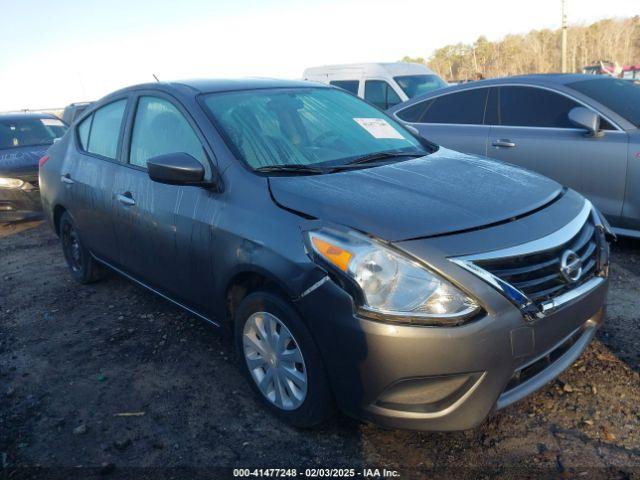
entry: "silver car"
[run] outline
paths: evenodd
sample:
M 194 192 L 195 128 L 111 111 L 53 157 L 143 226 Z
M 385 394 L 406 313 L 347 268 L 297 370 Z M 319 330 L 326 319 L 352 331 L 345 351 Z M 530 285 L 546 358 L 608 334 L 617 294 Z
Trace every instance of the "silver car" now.
M 606 77 L 571 74 L 521 76 L 481 81 L 438 90 L 393 107 L 388 112 L 398 119 L 417 128 L 422 136 L 438 144 L 463 152 L 483 155 L 531 169 L 554 179 L 588 197 L 606 217 L 618 234 L 640 237 L 640 86 L 632 82 Z

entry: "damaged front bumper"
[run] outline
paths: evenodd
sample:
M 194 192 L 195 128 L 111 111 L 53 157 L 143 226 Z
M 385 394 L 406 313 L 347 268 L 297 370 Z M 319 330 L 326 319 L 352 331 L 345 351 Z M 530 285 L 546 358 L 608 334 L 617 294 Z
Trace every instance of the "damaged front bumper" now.
M 360 316 L 351 296 L 331 280 L 321 283 L 296 302 L 315 337 L 322 354 L 338 405 L 347 413 L 388 427 L 421 430 L 464 430 L 480 424 L 491 411 L 506 407 L 541 388 L 571 365 L 587 347 L 604 318 L 604 308 L 608 284 L 609 249 L 598 214 L 587 201 L 574 204 L 575 215 L 561 227 L 527 242 L 495 249 L 488 244 L 484 254 L 439 253 L 430 239 L 417 239 L 399 243 L 399 248 L 428 263 L 445 277 L 464 287 L 483 306 L 482 315 L 469 323 L 453 327 L 405 324 Z M 530 225 L 543 219 L 531 216 L 521 222 L 496 228 L 527 230 L 526 221 Z M 572 254 L 579 269 L 568 270 L 567 253 Z M 478 242 L 472 236 L 458 251 L 473 248 Z M 564 216 L 567 208 L 557 208 Z
M 445 431 L 470 429 L 478 425 L 494 410 L 504 407 L 539 389 L 571 365 L 586 348 L 604 317 L 604 304 L 608 281 L 604 278 L 590 292 L 536 322 L 525 322 L 520 311 L 511 306 L 489 314 L 474 322 L 463 326 L 446 328 L 384 323 L 359 317 L 355 314 L 351 297 L 332 281 L 327 281 L 296 302 L 304 318 L 309 322 L 323 357 L 338 405 L 346 414 L 392 428 Z

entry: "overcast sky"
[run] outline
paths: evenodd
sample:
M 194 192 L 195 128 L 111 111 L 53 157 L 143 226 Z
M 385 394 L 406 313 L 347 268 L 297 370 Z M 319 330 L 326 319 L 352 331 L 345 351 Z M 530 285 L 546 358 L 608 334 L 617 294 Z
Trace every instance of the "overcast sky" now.
M 454 1 L 402 0 L 264 0 L 260 1 L 240 0 L 139 0 L 0 0 L 0 110 L 59 107 L 74 101 L 94 100 L 120 87 L 153 80 L 153 72 L 162 80 L 205 77 L 258 76 L 300 78 L 305 67 L 325 64 L 374 61 L 396 61 L 406 55 L 428 57 L 433 50 L 449 43 L 470 42 L 483 34 L 494 41 L 509 33 L 523 33 L 533 28 L 559 28 L 561 0 L 458 0 Z M 570 23 L 588 23 L 605 17 L 624 17 L 640 14 L 640 0 L 567 0 Z

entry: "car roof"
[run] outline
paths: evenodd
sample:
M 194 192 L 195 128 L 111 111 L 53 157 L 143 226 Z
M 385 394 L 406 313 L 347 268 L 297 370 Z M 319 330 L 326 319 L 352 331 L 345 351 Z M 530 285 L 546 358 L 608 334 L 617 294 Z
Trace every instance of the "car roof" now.
M 0 120 L 7 120 L 9 121 L 14 120 L 18 120 L 28 118 L 32 118 L 36 119 L 41 118 L 60 119 L 58 117 L 52 114 L 47 113 L 31 112 L 11 112 L 7 113 L 0 113 Z
M 480 84 L 485 84 L 489 85 L 494 84 L 498 84 L 510 82 L 516 82 L 536 84 L 566 84 L 582 80 L 605 78 L 611 78 L 609 77 L 583 74 L 567 73 L 549 73 L 545 74 L 533 74 L 509 76 L 495 78 L 477 81 L 471 83 L 475 85 Z M 460 84 L 464 86 L 468 84 Z
M 409 62 L 388 62 L 384 63 L 360 63 L 344 64 L 326 65 L 314 67 L 310 67 L 304 70 L 303 75 L 304 77 L 320 75 L 333 75 L 340 74 L 359 73 L 367 75 L 396 75 L 419 74 L 434 74 L 434 72 L 424 64 Z
M 179 91 L 185 94 L 189 92 L 193 94 L 222 92 L 274 88 L 300 88 L 313 86 L 315 87 L 328 88 L 327 86 L 319 83 L 299 80 L 289 80 L 265 78 L 238 78 L 236 79 L 198 79 L 163 82 L 156 82 L 136 85 L 125 88 L 109 95 L 110 96 L 124 92 L 145 89 L 156 89 L 168 91 Z
M 551 73 L 547 74 L 535 74 L 508 76 L 481 80 L 464 83 L 460 83 L 443 89 L 437 89 L 423 95 L 423 97 L 440 94 L 444 91 L 462 90 L 466 88 L 472 88 L 484 86 L 489 86 L 502 85 L 510 83 L 515 84 L 546 85 L 564 85 L 583 80 L 588 80 L 607 79 L 612 77 L 583 74 L 572 74 Z
M 510 76 L 487 79 L 458 84 L 433 90 L 424 94 L 416 96 L 406 101 L 392 107 L 387 111 L 392 113 L 425 99 L 440 96 L 444 94 L 471 89 L 512 84 L 521 85 L 562 86 L 583 80 L 594 80 L 612 78 L 607 76 L 602 76 L 583 74 L 571 74 L 552 73 L 548 74 L 534 74 Z

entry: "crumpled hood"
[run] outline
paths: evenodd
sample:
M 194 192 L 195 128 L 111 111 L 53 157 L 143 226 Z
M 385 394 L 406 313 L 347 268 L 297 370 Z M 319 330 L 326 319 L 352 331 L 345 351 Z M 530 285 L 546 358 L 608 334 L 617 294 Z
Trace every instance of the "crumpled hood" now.
M 27 176 L 32 177 L 38 175 L 38 162 L 41 157 L 45 155 L 50 145 L 42 145 L 44 146 L 19 147 L 8 149 L 0 149 L 0 176 L 11 176 L 18 177 Z
M 481 227 L 525 214 L 550 202 L 562 192 L 562 186 L 548 178 L 508 164 L 440 148 L 437 152 L 427 156 L 384 166 L 323 175 L 274 177 L 269 178 L 271 191 L 276 203 L 286 208 L 324 220 L 348 226 L 372 234 L 388 241 L 396 241 L 448 233 Z

